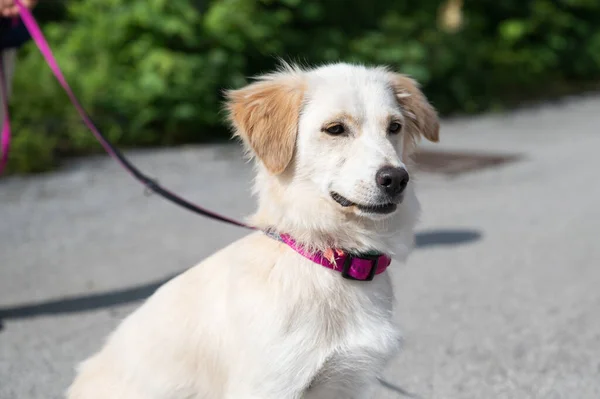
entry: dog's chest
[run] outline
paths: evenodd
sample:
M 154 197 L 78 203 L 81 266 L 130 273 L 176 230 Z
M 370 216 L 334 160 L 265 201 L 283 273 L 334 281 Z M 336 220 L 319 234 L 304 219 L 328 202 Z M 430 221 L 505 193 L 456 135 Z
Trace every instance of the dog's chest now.
M 340 341 L 332 352 L 327 362 L 327 366 L 331 366 L 333 369 L 338 370 L 346 368 L 354 368 L 358 364 L 367 364 L 382 358 L 387 358 L 387 354 L 395 351 L 399 344 L 400 336 L 398 331 L 389 314 L 360 314 L 354 318 Z
M 325 361 L 314 376 L 311 386 L 319 385 L 326 381 L 329 384 L 347 383 L 349 381 L 358 381 L 364 378 L 371 378 L 382 369 L 389 358 L 395 354 L 399 346 L 400 335 L 392 319 L 392 310 L 393 298 L 391 290 L 391 285 L 387 279 L 361 290 L 360 294 L 355 296 L 347 302 L 345 307 L 337 309 L 325 317 L 329 325 L 337 325 L 339 329 L 329 348 Z M 333 322 L 343 317 L 344 323 Z
M 364 318 L 361 325 L 354 326 L 335 347 L 332 347 L 325 361 L 313 376 L 303 398 L 340 397 L 355 397 L 358 391 L 373 384 L 376 378 L 381 372 L 391 357 L 395 355 L 399 347 L 400 335 L 390 319 L 376 318 Z

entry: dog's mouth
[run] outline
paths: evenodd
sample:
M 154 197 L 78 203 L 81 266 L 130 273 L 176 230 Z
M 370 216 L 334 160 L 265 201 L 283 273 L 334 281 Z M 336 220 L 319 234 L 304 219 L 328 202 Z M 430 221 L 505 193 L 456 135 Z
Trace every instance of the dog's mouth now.
M 370 204 L 368 205 L 355 203 L 351 201 L 339 194 L 335 192 L 330 192 L 331 198 L 343 207 L 350 207 L 354 206 L 361 211 L 366 213 L 385 214 L 389 214 L 393 212 L 397 209 L 397 203 L 392 203 Z

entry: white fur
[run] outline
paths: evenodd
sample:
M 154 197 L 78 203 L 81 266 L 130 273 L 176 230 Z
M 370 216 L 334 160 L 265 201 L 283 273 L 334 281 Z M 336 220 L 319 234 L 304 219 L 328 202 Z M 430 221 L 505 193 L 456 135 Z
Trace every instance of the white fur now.
M 391 320 L 393 295 L 388 273 L 381 274 L 371 282 L 353 282 L 304 258 L 280 242 L 256 232 L 228 246 L 163 286 L 111 334 L 102 350 L 83 363 L 67 396 L 72 399 L 263 399 L 371 398 L 376 384 L 376 378 L 398 347 L 399 336 Z M 378 198 L 373 175 L 384 165 L 402 166 L 402 134 L 392 137 L 386 132 L 389 115 L 402 120 L 405 116 L 390 88 L 387 71 L 338 63 L 310 71 L 286 71 L 281 74 L 295 74 L 306 83 L 306 92 L 299 122 L 294 159 L 285 172 L 277 176 L 269 174 L 258 159 L 256 186 L 260 205 L 252 220 L 259 227 L 274 227 L 317 249 L 334 247 L 362 251 L 375 249 L 388 252 L 394 249 L 396 258 L 405 259 L 413 245 L 413 227 L 417 219 L 418 205 L 411 182 L 396 213 L 382 217 L 343 208 L 331 199 L 329 192 L 333 189 L 353 201 L 370 203 Z M 358 121 L 348 137 L 329 137 L 321 131 L 321 124 L 342 111 Z

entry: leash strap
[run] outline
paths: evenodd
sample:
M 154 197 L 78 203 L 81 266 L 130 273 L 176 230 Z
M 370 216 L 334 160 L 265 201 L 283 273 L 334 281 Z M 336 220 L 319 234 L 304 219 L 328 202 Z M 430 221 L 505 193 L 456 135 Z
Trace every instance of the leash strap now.
M 178 205 L 190 211 L 212 219 L 233 225 L 251 229 L 255 229 L 245 224 L 200 207 L 188 201 L 163 187 L 154 180 L 143 173 L 135 166 L 116 148 L 106 139 L 96 127 L 74 94 L 67 82 L 40 28 L 32 14 L 20 1 L 15 0 L 20 12 L 20 16 L 23 22 L 46 62 L 63 88 L 85 124 L 102 146 L 106 152 L 136 179 L 140 182 L 149 190 Z M 2 159 L 5 163 L 8 153 L 8 144 L 10 140 L 10 126 L 8 120 L 8 113 L 6 113 L 2 135 Z M 6 86 L 4 81 L 2 81 L 3 98 Z M 0 164 L 0 174 L 4 165 Z M 7 109 L 6 101 L 4 103 Z

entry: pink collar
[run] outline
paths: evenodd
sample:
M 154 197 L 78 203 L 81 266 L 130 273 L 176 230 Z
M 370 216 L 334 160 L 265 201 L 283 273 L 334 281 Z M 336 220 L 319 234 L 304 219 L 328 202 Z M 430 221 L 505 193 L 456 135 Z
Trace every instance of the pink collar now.
M 339 251 L 333 251 L 332 255 L 333 259 L 331 260 L 326 257 L 324 253 L 320 252 L 311 253 L 307 251 L 292 238 L 286 234 L 278 234 L 267 230 L 267 235 L 284 243 L 299 254 L 312 261 L 329 269 L 341 272 L 343 277 L 350 280 L 367 281 L 373 280 L 374 276 L 382 273 L 387 269 L 391 262 L 391 257 L 381 254 L 368 254 L 354 255 Z

